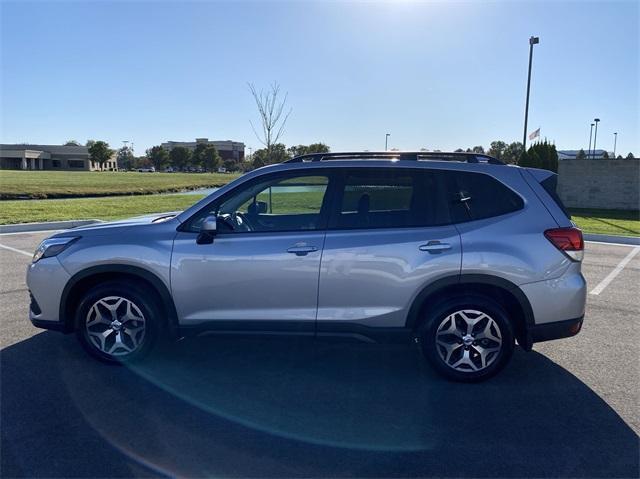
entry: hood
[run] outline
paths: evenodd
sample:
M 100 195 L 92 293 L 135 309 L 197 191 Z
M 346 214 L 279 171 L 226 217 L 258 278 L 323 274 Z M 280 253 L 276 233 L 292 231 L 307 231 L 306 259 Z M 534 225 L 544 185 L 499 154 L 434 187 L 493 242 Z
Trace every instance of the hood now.
M 117 234 L 129 229 L 141 227 L 149 227 L 169 224 L 170 223 L 175 223 L 174 228 L 180 223 L 176 217 L 181 212 L 172 212 L 158 213 L 134 217 L 115 221 L 103 222 L 77 227 L 57 233 L 52 237 L 64 237 L 77 235 L 86 236 Z

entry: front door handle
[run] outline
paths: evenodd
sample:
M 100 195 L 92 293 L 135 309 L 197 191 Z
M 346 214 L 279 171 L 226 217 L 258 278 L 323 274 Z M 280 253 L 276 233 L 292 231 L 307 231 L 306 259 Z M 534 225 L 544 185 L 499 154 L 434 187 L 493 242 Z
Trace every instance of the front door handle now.
M 297 255 L 298 256 L 304 256 L 311 252 L 314 252 L 318 250 L 318 248 L 314 246 L 304 245 L 297 245 L 289 248 L 287 250 L 288 253 L 292 253 Z
M 444 243 L 437 240 L 432 240 L 425 244 L 419 246 L 420 251 L 426 251 L 432 253 L 437 253 L 451 249 L 452 246 L 448 243 Z

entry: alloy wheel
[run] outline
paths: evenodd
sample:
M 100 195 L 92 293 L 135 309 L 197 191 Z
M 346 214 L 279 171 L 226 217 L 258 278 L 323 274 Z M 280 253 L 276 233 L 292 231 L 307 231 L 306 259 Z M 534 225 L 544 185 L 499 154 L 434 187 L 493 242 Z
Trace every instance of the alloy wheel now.
M 448 315 L 440 324 L 436 332 L 436 346 L 440 357 L 446 365 L 457 371 L 464 372 L 475 372 L 483 370 L 490 366 L 497 358 L 502 347 L 502 334 L 498 325 L 489 315 L 483 312 L 471 309 L 463 309 Z
M 143 314 L 137 305 L 128 299 L 118 296 L 109 296 L 96 301 L 89 310 L 86 316 L 85 326 L 88 338 L 92 345 L 102 352 L 112 356 L 127 356 L 140 348 L 144 341 L 146 320 Z

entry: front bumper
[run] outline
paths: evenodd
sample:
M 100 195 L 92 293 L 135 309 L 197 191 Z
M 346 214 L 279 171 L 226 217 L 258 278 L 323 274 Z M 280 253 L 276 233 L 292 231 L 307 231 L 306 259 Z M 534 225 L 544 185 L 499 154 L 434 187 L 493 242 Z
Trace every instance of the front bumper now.
M 60 317 L 60 304 L 63 290 L 70 277 L 56 257 L 41 258 L 38 262 L 29 265 L 27 272 L 27 284 L 31 297 L 31 304 L 29 310 L 29 318 L 35 327 L 64 331 L 64 323 Z

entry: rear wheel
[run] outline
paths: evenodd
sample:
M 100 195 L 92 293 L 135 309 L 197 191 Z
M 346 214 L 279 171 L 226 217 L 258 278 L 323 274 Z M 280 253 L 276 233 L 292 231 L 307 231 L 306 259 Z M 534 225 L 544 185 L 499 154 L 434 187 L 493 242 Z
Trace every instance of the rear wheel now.
M 500 304 L 487 297 L 474 295 L 453 298 L 436 307 L 427 314 L 426 321 L 420 335 L 423 353 L 440 374 L 450 379 L 467 382 L 481 381 L 494 375 L 506 365 L 512 355 L 514 347 L 514 337 L 512 328 L 506 312 Z
M 94 357 L 106 362 L 117 363 L 129 362 L 141 358 L 147 354 L 156 341 L 159 334 L 161 317 L 155 304 L 147 298 L 154 296 L 145 293 L 138 284 L 127 281 L 123 282 L 111 281 L 93 287 L 83 296 L 76 311 L 76 325 L 77 335 L 85 350 Z

